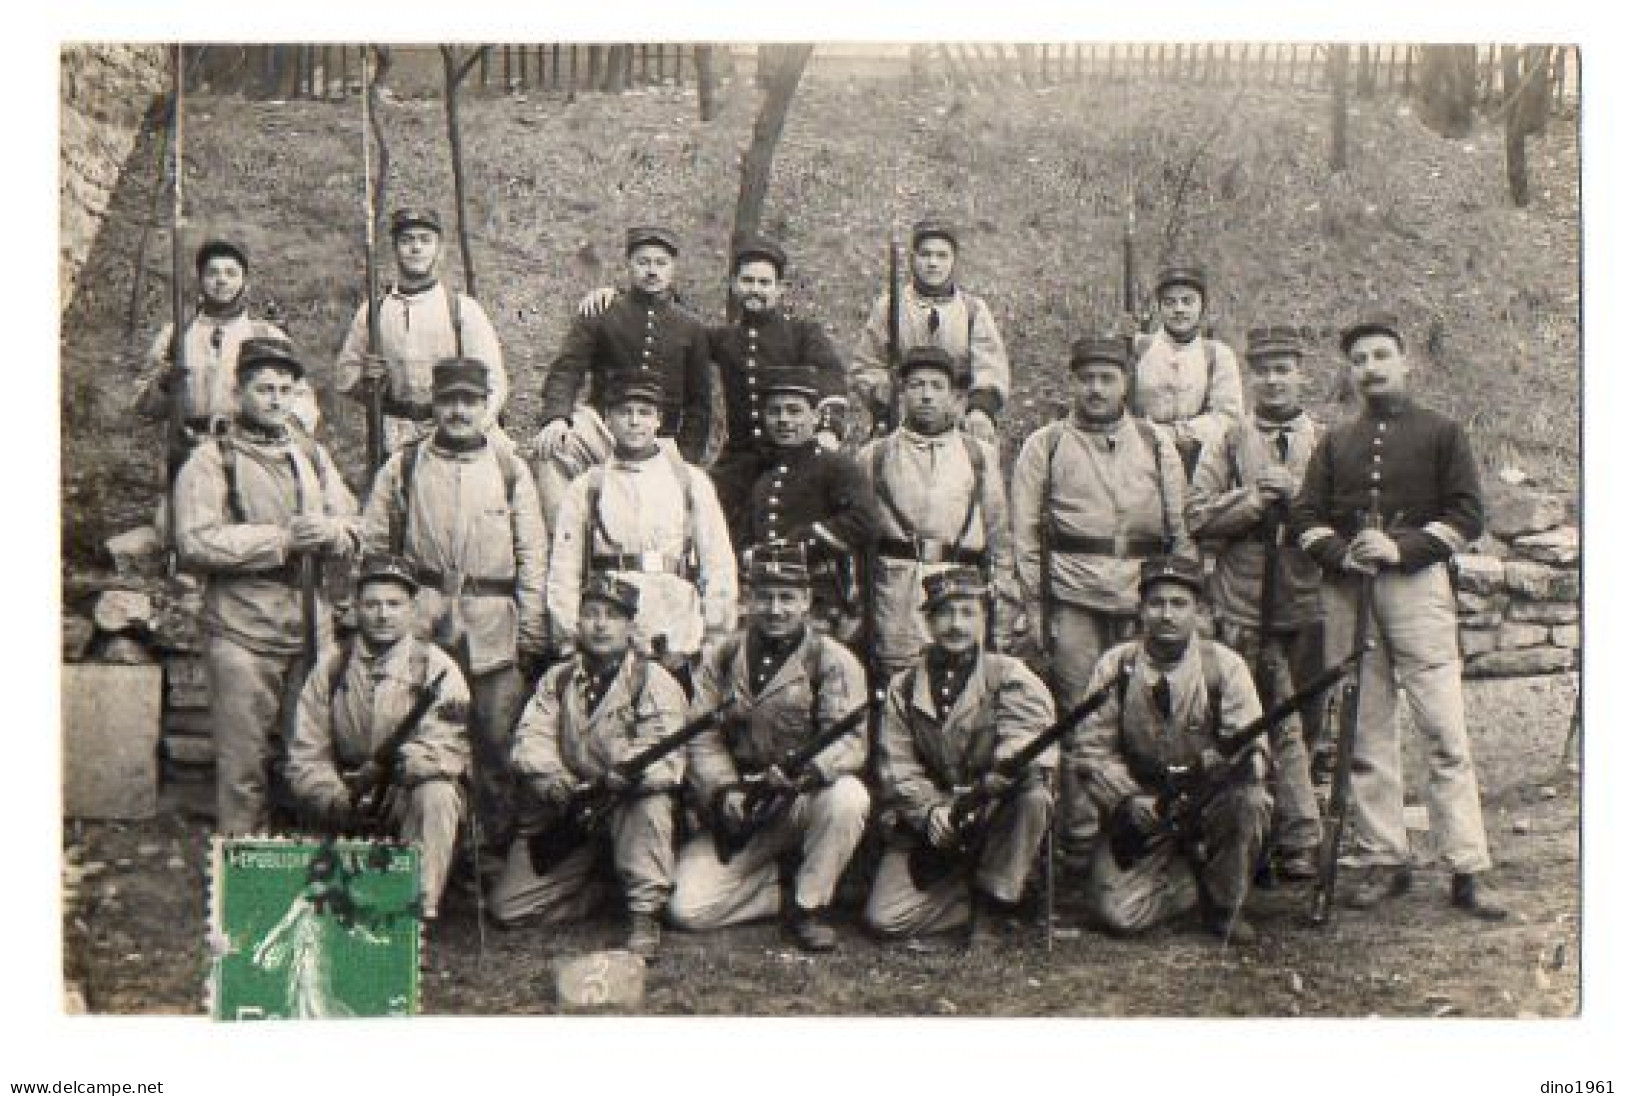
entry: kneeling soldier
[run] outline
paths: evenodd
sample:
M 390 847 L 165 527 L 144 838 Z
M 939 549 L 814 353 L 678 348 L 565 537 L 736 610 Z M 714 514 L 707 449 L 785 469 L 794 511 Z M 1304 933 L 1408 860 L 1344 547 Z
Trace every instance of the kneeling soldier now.
M 1229 648 L 1194 636 L 1203 578 L 1200 564 L 1180 558 L 1156 558 L 1143 563 L 1140 583 L 1143 638 L 1108 650 L 1096 667 L 1089 689 L 1114 688 L 1114 694 L 1068 739 L 1064 810 L 1075 817 L 1074 795 L 1089 798 L 1085 839 L 1091 839 L 1096 811 L 1113 839 L 1094 848 L 1089 881 L 1091 904 L 1098 918 L 1112 932 L 1134 934 L 1201 904 L 1207 926 L 1220 937 L 1245 944 L 1257 935 L 1240 912 L 1270 821 L 1270 802 L 1263 783 L 1267 762 L 1262 741 L 1230 762 L 1223 759 L 1222 742 L 1260 717 L 1259 702 L 1245 661 Z M 1190 772 L 1210 781 L 1198 794 L 1209 800 L 1195 813 L 1194 828 L 1171 834 L 1158 795 Z M 1142 846 L 1134 864 L 1120 865 L 1118 847 Z
M 375 555 L 362 564 L 357 593 L 358 638 L 327 649 L 307 679 L 299 699 L 297 728 L 288 755 L 288 782 L 303 811 L 317 825 L 333 834 L 353 831 L 374 821 L 390 834 L 422 845 L 422 917 L 434 921 L 455 847 L 462 808 L 458 786 L 471 761 L 468 737 L 469 691 L 456 665 L 444 651 L 411 635 L 417 581 L 410 566 L 399 558 Z M 360 806 L 383 785 L 396 794 L 381 796 L 376 820 L 361 817 Z
M 708 929 L 771 916 L 782 908 L 778 861 L 787 853 L 799 858 L 788 925 L 798 943 L 808 951 L 826 951 L 836 946 L 836 936 L 823 914 L 863 832 L 871 797 L 859 778 L 866 758 L 863 721 L 849 718 L 865 709 L 865 679 L 857 658 L 840 643 L 809 628 L 809 577 L 804 555 L 797 550 L 760 547 L 750 553 L 747 631 L 708 653 L 697 676 L 693 708 L 702 713 L 733 697 L 740 716 L 701 736 L 690 746 L 690 776 L 701 803 L 710 806 L 716 832 L 699 834 L 682 850 L 669 914 L 674 927 Z M 763 791 L 780 793 L 782 805 L 752 834 L 737 834 L 743 845 L 731 850 L 734 834 L 747 823 L 747 786 L 759 783 Z M 800 770 L 788 760 L 812 739 L 846 723 L 851 729 L 808 759 Z
M 987 588 L 976 569 L 960 566 L 927 579 L 925 613 L 933 640 L 913 667 L 894 677 L 887 692 L 877 750 L 878 770 L 887 811 L 895 820 L 893 839 L 882 859 L 865 915 L 873 931 L 888 938 L 946 931 L 970 919 L 973 944 L 990 938 L 993 919 L 1003 916 L 1020 897 L 1051 817 L 1054 750 L 1045 751 L 1015 782 L 993 770 L 997 762 L 1013 754 L 1055 722 L 1054 703 L 1041 681 L 1016 658 L 984 650 Z M 979 784 L 1004 801 L 988 825 L 984 841 L 960 855 L 966 869 L 922 886 L 909 870 L 912 851 L 922 841 L 948 853 L 958 841 L 953 815 L 956 796 Z
M 626 948 L 645 956 L 657 950 L 660 936 L 659 919 L 671 892 L 674 867 L 674 794 L 682 779 L 683 757 L 679 750 L 646 769 L 633 787 L 614 786 L 622 780 L 611 768 L 681 728 L 685 704 L 683 691 L 664 669 L 631 651 L 632 622 L 638 610 L 638 589 L 614 578 L 598 577 L 587 583 L 580 606 L 576 656 L 546 672 L 516 730 L 512 759 L 515 776 L 530 796 L 530 817 L 521 816 L 521 837 L 511 846 L 506 866 L 491 895 L 492 916 L 506 926 L 533 915 L 550 924 L 585 918 L 608 896 L 609 887 L 596 874 L 603 850 L 588 841 L 550 863 L 536 863 L 532 838 L 564 823 L 574 792 L 589 782 L 606 778 L 612 791 L 627 793 L 607 823 L 613 867 L 631 917 Z

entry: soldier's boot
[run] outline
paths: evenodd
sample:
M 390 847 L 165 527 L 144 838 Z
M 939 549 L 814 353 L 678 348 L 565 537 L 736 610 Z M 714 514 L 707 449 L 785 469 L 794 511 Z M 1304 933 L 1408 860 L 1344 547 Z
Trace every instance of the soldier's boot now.
M 816 953 L 827 952 L 835 949 L 838 942 L 837 933 L 827 921 L 823 909 L 805 909 L 797 904 L 792 906 L 789 922 L 790 933 L 799 947 L 805 951 Z
M 1225 943 L 1240 946 L 1247 946 L 1257 942 L 1258 936 L 1256 929 L 1246 920 L 1240 909 L 1229 910 L 1221 908 L 1216 908 L 1204 918 L 1205 925 L 1210 933 Z
M 1453 874 L 1451 888 L 1451 905 L 1481 920 L 1494 922 L 1506 919 L 1509 911 L 1489 888 L 1483 884 L 1481 876 L 1469 873 Z
M 1318 854 L 1315 848 L 1297 848 L 1284 850 L 1280 854 L 1276 874 L 1281 880 L 1289 882 L 1301 882 L 1314 879 L 1318 873 Z
M 656 914 L 648 912 L 635 911 L 630 914 L 629 928 L 624 945 L 626 950 L 647 959 L 653 956 L 658 950 L 661 939 L 661 929 Z
M 1408 892 L 1412 883 L 1412 873 L 1408 866 L 1380 867 L 1371 869 L 1363 880 L 1346 896 L 1345 905 L 1349 908 L 1359 910 L 1369 909 L 1390 898 L 1400 896 Z
M 995 945 L 1000 940 L 1000 929 L 1010 916 L 1010 906 L 979 890 L 973 888 L 971 892 L 971 904 L 966 943 L 969 950 L 986 949 Z

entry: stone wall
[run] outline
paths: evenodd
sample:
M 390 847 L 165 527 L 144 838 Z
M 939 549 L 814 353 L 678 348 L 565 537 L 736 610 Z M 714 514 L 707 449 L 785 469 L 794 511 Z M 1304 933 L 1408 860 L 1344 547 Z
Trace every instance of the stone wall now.
M 1551 495 L 1520 493 L 1491 498 L 1489 532 L 1457 559 L 1459 634 L 1468 677 L 1502 677 L 1564 672 L 1579 669 L 1581 605 L 1580 545 L 1578 528 L 1569 521 L 1570 505 Z
M 61 52 L 60 214 L 59 263 L 60 310 L 65 311 L 74 294 L 79 273 L 89 255 L 127 159 L 135 147 L 142 121 L 157 96 L 167 90 L 168 64 L 163 47 L 98 44 L 65 45 Z

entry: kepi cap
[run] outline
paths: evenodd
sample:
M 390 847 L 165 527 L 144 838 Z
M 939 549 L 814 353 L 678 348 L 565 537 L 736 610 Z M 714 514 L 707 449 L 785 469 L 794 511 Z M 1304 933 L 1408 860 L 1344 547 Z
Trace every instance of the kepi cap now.
M 1159 271 L 1156 281 L 1155 292 L 1160 295 L 1167 287 L 1178 285 L 1188 286 L 1195 289 L 1205 297 L 1207 293 L 1207 280 L 1206 271 L 1201 266 L 1188 263 L 1178 263 L 1165 266 Z
M 392 237 L 411 227 L 426 227 L 439 234 L 443 234 L 443 226 L 437 211 L 428 207 L 408 207 L 397 208 L 391 216 L 390 233 Z
M 781 366 L 762 369 L 762 391 L 764 396 L 776 394 L 797 394 L 805 396 L 816 406 L 823 397 L 822 384 L 815 370 L 805 367 L 791 367 Z
M 391 581 L 403 586 L 415 595 L 419 588 L 419 583 L 414 569 L 410 562 L 400 556 L 380 553 L 364 557 L 359 570 L 356 585 L 358 591 L 368 583 L 380 581 Z
M 653 225 L 643 225 L 629 228 L 626 233 L 626 252 L 628 256 L 640 247 L 647 245 L 656 245 L 665 249 L 674 257 L 678 255 L 680 250 L 675 232 L 663 226 Z
M 1404 340 L 1398 317 L 1390 311 L 1373 311 L 1362 315 L 1340 332 L 1340 347 L 1345 356 L 1359 338 L 1373 334 L 1385 334 L 1393 338 L 1403 350 Z
M 491 391 L 488 366 L 481 360 L 468 358 L 446 358 L 434 364 L 432 372 L 432 392 L 437 396 L 454 392 L 464 392 L 488 397 Z
M 246 251 L 243 246 L 234 241 L 218 238 L 206 241 L 197 248 L 194 261 L 196 269 L 200 275 L 207 263 L 214 258 L 227 257 L 234 259 L 246 272 L 249 266 L 249 262 Z
M 970 376 L 968 361 L 962 365 L 955 357 L 942 347 L 930 344 L 908 348 L 898 369 L 898 377 L 906 377 L 914 371 L 922 369 L 935 369 L 948 375 L 956 387 L 969 388 Z
M 925 597 L 923 608 L 928 615 L 947 601 L 958 598 L 985 599 L 988 593 L 988 587 L 982 574 L 977 568 L 969 566 L 953 566 L 925 577 L 923 582 Z
M 636 617 L 639 604 L 639 591 L 637 586 L 606 574 L 596 574 L 589 577 L 583 587 L 580 600 L 582 604 L 594 600 L 606 603 L 617 609 L 629 618 Z
M 758 236 L 745 241 L 734 253 L 734 268 L 736 272 L 746 261 L 753 259 L 765 260 L 773 265 L 779 277 L 783 277 L 788 264 L 788 257 L 784 249 L 777 243 L 765 237 Z
M 664 403 L 664 388 L 657 375 L 643 370 L 611 374 L 605 379 L 603 404 L 607 409 L 633 400 L 640 400 L 659 406 Z
M 911 227 L 910 250 L 916 249 L 923 240 L 933 238 L 940 238 L 945 240 L 957 251 L 960 245 L 957 227 L 945 217 L 931 216 L 920 219 Z
M 1085 365 L 1098 362 L 1113 365 L 1126 372 L 1129 367 L 1128 341 L 1124 336 L 1089 330 L 1077 338 L 1071 346 L 1070 369 L 1075 372 Z
M 1245 356 L 1251 361 L 1273 356 L 1288 355 L 1300 358 L 1306 353 L 1302 330 L 1296 327 L 1281 325 L 1255 327 L 1248 331 Z
M 245 339 L 240 346 L 234 371 L 240 380 L 255 366 L 276 365 L 292 373 L 296 379 L 305 377 L 306 368 L 296 348 L 289 339 L 273 336 L 261 336 Z
M 1200 596 L 1204 591 L 1204 575 L 1200 563 L 1183 557 L 1166 555 L 1147 558 L 1141 565 L 1139 583 L 1140 597 L 1145 597 L 1153 584 L 1160 582 L 1174 582 L 1185 586 Z
M 761 544 L 745 550 L 745 564 L 747 583 L 752 586 L 786 586 L 804 588 L 810 583 L 810 573 L 805 549 L 798 545 Z

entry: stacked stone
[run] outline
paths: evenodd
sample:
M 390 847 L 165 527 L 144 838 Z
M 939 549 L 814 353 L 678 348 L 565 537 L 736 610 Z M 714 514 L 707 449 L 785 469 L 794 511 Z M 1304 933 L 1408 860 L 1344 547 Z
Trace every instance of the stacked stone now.
M 1540 493 L 1521 493 L 1491 500 L 1489 534 L 1473 545 L 1470 553 L 1457 557 L 1459 634 L 1468 677 L 1512 677 L 1575 671 L 1579 667 L 1581 591 L 1579 530 L 1567 520 L 1568 511 L 1563 499 Z

